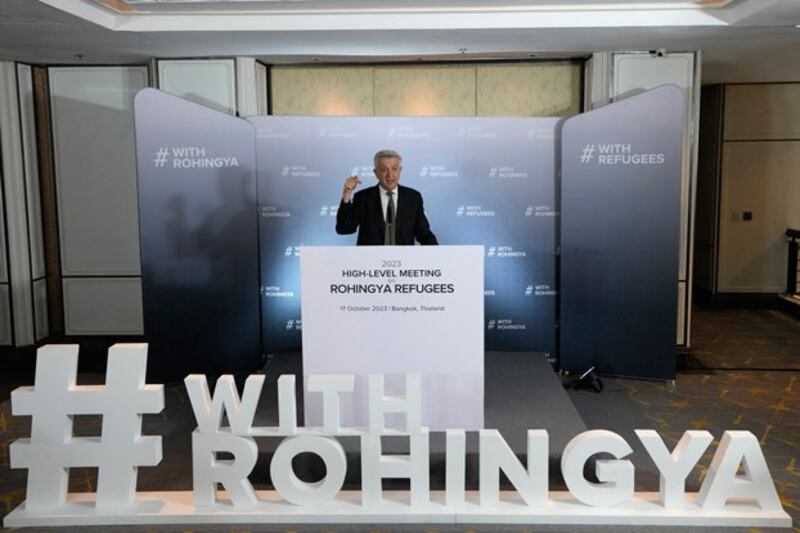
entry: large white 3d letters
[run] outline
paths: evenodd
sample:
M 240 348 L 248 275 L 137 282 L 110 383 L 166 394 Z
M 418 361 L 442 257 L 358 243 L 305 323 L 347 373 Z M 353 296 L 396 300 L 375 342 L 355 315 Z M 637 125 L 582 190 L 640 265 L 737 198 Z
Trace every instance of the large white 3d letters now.
M 706 431 L 686 431 L 671 454 L 669 453 L 660 436 L 654 430 L 636 430 L 635 432 L 660 472 L 660 492 L 662 504 L 667 508 L 683 508 L 686 502 L 684 495 L 685 481 L 690 472 L 713 440 L 712 435 Z
M 158 413 L 164 408 L 163 385 L 145 385 L 147 347 L 144 343 L 112 346 L 108 354 L 106 386 L 76 386 L 78 362 L 78 345 L 46 346 L 38 350 L 35 387 L 21 387 L 12 392 L 12 415 L 32 415 L 31 438 L 15 441 L 10 448 L 10 467 L 28 469 L 26 510 L 33 512 L 58 511 L 66 502 L 69 467 L 92 466 L 98 467 L 97 511 L 118 512 L 134 506 L 138 466 L 156 466 L 161 460 L 161 437 L 141 435 L 141 414 Z M 102 432 L 100 437 L 74 437 L 72 433 L 72 417 L 76 415 L 93 415 L 102 414 Z
M 303 435 L 288 438 L 281 442 L 273 455 L 270 467 L 271 480 L 278 494 L 287 501 L 296 505 L 318 505 L 333 500 L 344 484 L 347 463 L 344 450 L 339 442 L 332 438 Z M 292 467 L 292 461 L 296 455 L 307 452 L 314 453 L 322 459 L 326 469 L 326 474 L 323 480 L 313 483 L 306 483 L 299 479 L 295 474 Z
M 278 378 L 278 427 L 254 427 L 265 375 L 249 376 L 240 397 L 232 376 L 219 377 L 212 396 L 205 376 L 189 375 L 184 382 L 198 425 L 192 436 L 193 491 L 136 493 L 137 466 L 154 466 L 161 461 L 161 437 L 140 435 L 143 413 L 159 413 L 165 404 L 162 385 L 145 385 L 147 345 L 114 345 L 109 352 L 106 385 L 76 386 L 78 346 L 47 346 L 39 349 L 34 387 L 20 387 L 12 393 L 12 414 L 32 417 L 30 439 L 18 439 L 10 448 L 11 467 L 28 469 L 27 502 L 6 516 L 3 526 L 81 525 L 177 523 L 450 522 L 540 524 L 549 523 L 574 524 L 791 526 L 791 519 L 783 510 L 757 439 L 747 431 L 727 431 L 723 436 L 698 495 L 685 495 L 685 480 L 714 438 L 706 431 L 686 431 L 671 453 L 655 430 L 635 431 L 660 473 L 660 494 L 634 493 L 634 466 L 626 458 L 633 450 L 622 437 L 609 431 L 591 430 L 574 437 L 564 449 L 560 465 L 569 492 L 548 492 L 548 436 L 546 430 L 528 430 L 525 467 L 496 429 L 479 431 L 479 491 L 466 491 L 466 431 L 458 428 L 446 430 L 445 491 L 430 491 L 429 429 L 424 426 L 420 375 L 407 375 L 404 396 L 387 396 L 381 374 L 368 377 L 368 427 L 343 427 L 339 413 L 341 395 L 353 394 L 354 379 L 349 375 L 314 375 L 307 380 L 308 393 L 322 395 L 322 427 L 298 427 L 294 375 Z M 257 464 L 259 438 L 282 438 L 268 465 L 274 491 L 256 491 L 248 478 Z M 343 491 L 348 462 L 337 436 L 357 436 L 361 445 L 361 491 Z M 79 466 L 98 467 L 97 493 L 67 495 L 68 468 Z M 311 452 L 323 461 L 326 474 L 316 482 L 303 482 L 293 468 L 295 456 Z M 71 417 L 86 414 L 103 415 L 100 437 L 73 437 Z M 381 438 L 407 439 L 408 455 L 383 455 Z M 584 465 L 599 452 L 612 455 L 615 459 L 596 461 L 597 484 L 584 478 Z M 385 478 L 410 479 L 410 494 L 381 490 Z M 501 491 L 498 483 L 503 472 L 516 490 Z M 387 416 L 404 424 L 387 423 Z
M 580 501 L 591 506 L 606 507 L 618 505 L 630 500 L 634 491 L 634 469 L 631 462 L 619 460 L 633 451 L 625 440 L 615 433 L 604 430 L 591 430 L 583 433 L 573 438 L 564 449 L 561 462 L 563 476 L 566 484 L 573 496 Z M 596 484 L 586 480 L 583 474 L 584 465 L 591 456 L 603 452 L 612 454 L 617 460 L 596 460 L 596 475 L 601 484 Z
M 745 431 L 725 431 L 717 451 L 713 459 L 699 494 L 699 503 L 703 509 L 722 509 L 730 497 L 754 501 L 762 510 L 778 510 L 782 509 L 773 481 L 758 441 L 752 433 Z M 745 472 L 743 477 L 736 475 L 741 464 L 744 468 Z

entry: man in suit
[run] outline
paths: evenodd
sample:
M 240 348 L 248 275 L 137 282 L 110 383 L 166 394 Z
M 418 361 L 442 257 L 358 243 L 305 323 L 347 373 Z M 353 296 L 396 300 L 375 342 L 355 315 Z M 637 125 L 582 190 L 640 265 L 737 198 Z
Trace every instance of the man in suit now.
M 353 194 L 354 189 L 362 182 L 357 176 L 350 176 L 346 179 L 341 202 L 337 214 L 336 230 L 338 234 L 352 234 L 358 230 L 357 245 L 413 245 L 416 239 L 421 245 L 437 245 L 438 241 L 430 229 L 429 224 L 424 212 L 422 196 L 419 192 L 411 188 L 398 185 L 402 167 L 402 157 L 394 150 L 381 150 L 374 155 L 374 172 L 378 180 L 378 184 Z

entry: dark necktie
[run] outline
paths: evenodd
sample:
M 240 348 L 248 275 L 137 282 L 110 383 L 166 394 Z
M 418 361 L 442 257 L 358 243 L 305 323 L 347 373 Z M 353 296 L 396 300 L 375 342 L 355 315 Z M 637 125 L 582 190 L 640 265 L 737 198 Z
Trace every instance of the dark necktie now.
M 386 220 L 384 241 L 384 245 L 395 245 L 395 230 L 394 226 L 395 216 L 395 206 L 393 198 L 393 191 L 387 191 L 387 197 Z

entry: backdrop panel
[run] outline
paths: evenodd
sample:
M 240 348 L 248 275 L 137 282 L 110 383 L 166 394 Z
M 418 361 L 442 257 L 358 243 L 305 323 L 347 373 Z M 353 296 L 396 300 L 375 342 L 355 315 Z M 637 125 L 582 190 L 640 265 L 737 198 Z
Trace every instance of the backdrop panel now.
M 374 184 L 372 153 L 390 147 L 404 155 L 403 184 L 419 189 L 424 194 L 427 215 L 441 244 L 479 244 L 485 247 L 485 337 L 487 350 L 555 352 L 556 286 L 557 157 L 562 166 L 562 365 L 576 370 L 597 362 L 604 372 L 666 378 L 674 377 L 674 349 L 681 123 L 680 90 L 667 86 L 565 121 L 562 138 L 557 138 L 558 118 L 253 117 L 249 123 L 153 90 L 141 91 L 136 104 L 145 330 L 153 349 L 152 365 L 177 377 L 188 371 L 209 373 L 256 368 L 262 351 L 273 354 L 301 349 L 299 254 L 300 245 L 353 245 L 356 237 L 335 235 L 335 218 L 345 176 L 359 174 L 364 187 Z
M 189 372 L 211 373 L 249 371 L 259 368 L 261 363 L 258 281 L 258 252 L 254 138 L 252 126 L 245 121 L 152 89 L 144 89 L 138 93 L 135 103 L 142 269 L 142 288 L 145 336 L 149 346 L 149 380 L 181 379 Z
M 674 86 L 665 86 L 566 120 L 562 128 L 561 239 L 561 364 L 567 369 L 582 370 L 593 364 L 606 373 L 669 379 L 675 376 L 675 345 L 676 331 L 681 162 L 682 154 L 682 91 Z
M 301 338 L 299 270 L 299 245 L 354 245 L 356 236 L 340 236 L 335 233 L 335 219 L 345 178 L 355 173 L 363 179 L 362 188 L 374 185 L 372 154 L 381 149 L 392 148 L 404 155 L 401 183 L 421 191 L 430 223 L 441 244 L 483 244 L 486 249 L 485 278 L 486 350 L 537 351 L 553 356 L 555 344 L 555 200 L 556 118 L 332 117 L 250 117 L 257 131 L 258 186 L 260 222 L 263 336 L 267 353 L 299 350 Z

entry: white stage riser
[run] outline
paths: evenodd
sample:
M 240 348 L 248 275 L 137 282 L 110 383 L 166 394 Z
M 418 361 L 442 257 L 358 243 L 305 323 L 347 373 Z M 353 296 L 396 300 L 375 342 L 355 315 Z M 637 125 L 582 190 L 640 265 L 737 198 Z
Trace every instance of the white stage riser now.
M 223 490 L 218 494 L 219 501 L 213 509 L 194 508 L 191 491 L 137 492 L 137 506 L 128 513 L 97 515 L 94 507 L 95 493 L 70 494 L 67 504 L 52 515 L 38 513 L 34 516 L 27 513 L 23 504 L 5 517 L 3 527 L 187 524 L 405 524 L 413 523 L 462 524 L 607 525 L 736 527 L 792 527 L 791 517 L 783 511 L 763 511 L 751 504 L 729 504 L 719 511 L 701 510 L 694 501 L 697 494 L 687 494 L 686 508 L 666 510 L 660 503 L 658 493 L 638 493 L 626 504 L 609 508 L 590 507 L 574 499 L 568 492 L 554 491 L 549 493 L 549 505 L 545 508 L 526 507 L 515 491 L 502 491 L 500 506 L 488 508 L 478 506 L 478 491 L 466 492 L 467 503 L 461 506 L 445 506 L 445 491 L 431 491 L 431 505 L 411 508 L 408 491 L 383 491 L 384 503 L 381 507 L 362 507 L 360 491 L 341 491 L 333 502 L 313 507 L 300 507 L 285 502 L 273 491 L 256 491 L 259 501 L 254 509 L 238 511 L 228 504 Z

